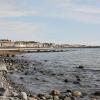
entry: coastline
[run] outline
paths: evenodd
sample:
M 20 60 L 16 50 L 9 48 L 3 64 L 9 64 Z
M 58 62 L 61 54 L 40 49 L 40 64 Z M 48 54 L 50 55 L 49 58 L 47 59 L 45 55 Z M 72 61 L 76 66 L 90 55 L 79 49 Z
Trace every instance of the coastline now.
M 86 100 L 81 98 L 83 98 L 83 97 L 87 95 L 92 100 L 98 100 L 100 99 L 99 95 L 100 95 L 98 92 L 97 95 L 92 95 L 94 94 L 89 95 L 85 93 L 81 93 L 81 91 L 78 91 L 68 90 L 64 92 L 58 90 L 48 91 L 50 92 L 46 94 L 42 93 L 40 94 L 36 94 L 36 95 L 31 93 L 31 91 L 26 91 L 28 90 L 24 88 L 21 84 L 19 85 L 15 83 L 10 79 L 9 75 L 11 75 L 16 72 L 23 72 L 25 68 L 26 70 L 27 68 L 27 66 L 31 63 L 29 62 L 32 62 L 27 60 L 14 57 L 1 57 L 0 60 L 1 60 L 0 65 L 4 67 L 0 67 L 0 78 L 1 76 L 0 81 L 3 89 L 4 88 L 6 92 L 6 95 L 4 92 L 3 96 L 0 96 L 0 98 L 4 98 L 1 100 L 7 100 L 5 99 L 10 100 L 10 99 L 17 100 Z M 24 98 L 25 95 L 28 98 L 26 99 L 21 99 Z M 19 77 L 22 79 L 23 81 L 23 77 Z M 82 68 L 81 65 L 80 68 Z M 27 73 L 24 74 L 27 75 Z M 65 80 L 66 82 L 68 81 L 66 80 Z M 72 94 L 75 93 L 74 95 Z M 34 70 L 36 70 L 35 68 Z M 87 100 L 89 100 L 88 98 Z M 42 98 L 44 99 L 41 99 Z M 95 98 L 97 99 L 94 99 Z

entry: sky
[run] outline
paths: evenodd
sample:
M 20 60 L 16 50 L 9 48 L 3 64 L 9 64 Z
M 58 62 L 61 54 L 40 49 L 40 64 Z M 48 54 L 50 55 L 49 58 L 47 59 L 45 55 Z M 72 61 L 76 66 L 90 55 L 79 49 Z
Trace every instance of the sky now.
M 7 38 L 13 40 L 30 40 L 44 42 L 62 43 L 77 44 L 96 45 L 100 45 L 100 0 L 0 0 L 0 37 L 1 39 L 5 39 Z

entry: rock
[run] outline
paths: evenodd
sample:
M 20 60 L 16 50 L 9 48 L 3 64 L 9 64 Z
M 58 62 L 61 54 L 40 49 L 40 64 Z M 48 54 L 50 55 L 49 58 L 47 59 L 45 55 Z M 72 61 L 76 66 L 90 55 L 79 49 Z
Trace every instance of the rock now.
M 56 95 L 59 96 L 60 95 L 60 91 L 58 90 L 52 90 L 51 93 L 52 95 Z
M 79 91 L 76 91 L 72 92 L 72 95 L 78 97 L 78 96 L 82 96 L 82 93 Z
M 77 78 L 77 81 L 81 81 L 80 78 Z
M 60 100 L 58 96 L 53 96 L 53 100 Z
M 3 88 L 4 85 L 3 82 L 0 82 L 0 88 Z
M 80 84 L 80 82 L 78 81 L 74 81 L 73 84 Z
M 29 97 L 28 100 L 37 100 L 37 99 L 33 97 Z
M 0 89 L 0 96 L 4 96 L 6 92 L 6 91 L 2 86 Z
M 21 94 L 20 95 L 22 100 L 27 100 L 28 98 L 26 93 L 25 92 L 21 92 Z
M 14 64 L 10 62 L 9 65 L 12 66 Z
M 99 96 L 100 96 L 100 91 L 96 91 L 94 94 L 94 95 Z
M 18 97 L 18 93 L 14 92 L 12 92 L 12 96 L 14 97 Z
M 68 79 L 65 79 L 64 82 L 67 83 L 68 81 Z
M 81 65 L 80 64 L 78 68 L 83 69 L 85 67 Z
M 64 99 L 65 100 L 71 100 L 71 98 L 66 96 Z
M 46 95 L 46 99 L 48 100 L 49 98 L 49 100 L 54 98 L 53 97 L 52 95 Z
M 6 65 L 4 64 L 0 64 L 0 71 L 6 71 L 7 72 L 8 71 Z

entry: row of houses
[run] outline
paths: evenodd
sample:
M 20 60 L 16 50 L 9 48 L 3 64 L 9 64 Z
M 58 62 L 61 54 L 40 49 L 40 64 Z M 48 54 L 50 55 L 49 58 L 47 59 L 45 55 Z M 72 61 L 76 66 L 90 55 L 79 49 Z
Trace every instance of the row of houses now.
M 1 39 L 0 42 L 0 47 L 28 47 L 26 48 L 30 47 L 39 48 L 43 48 L 54 47 L 55 44 L 51 43 L 43 43 L 32 41 L 13 41 L 6 39 Z

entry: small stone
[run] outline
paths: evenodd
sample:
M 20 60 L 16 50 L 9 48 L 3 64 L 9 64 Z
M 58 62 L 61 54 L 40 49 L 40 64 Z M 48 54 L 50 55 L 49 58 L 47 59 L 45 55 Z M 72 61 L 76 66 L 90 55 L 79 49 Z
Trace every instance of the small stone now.
M 57 96 L 53 96 L 53 100 L 59 100 L 59 97 Z
M 25 92 L 21 92 L 21 99 L 23 100 L 27 100 L 28 98 L 26 93 Z
M 36 98 L 30 97 L 29 96 L 28 100 L 38 100 Z
M 3 82 L 0 82 L 0 87 L 3 88 L 4 84 L 3 86 Z
M 68 79 L 65 79 L 64 82 L 67 83 L 68 81 Z
M 52 90 L 51 93 L 53 95 L 60 95 L 60 91 L 58 90 Z
M 5 64 L 1 64 L 0 67 L 0 71 L 6 71 L 7 73 L 7 68 Z
M 66 96 L 64 99 L 65 100 L 71 100 L 71 98 Z
M 4 96 L 6 91 L 3 87 L 1 88 L 0 89 L 0 96 Z
M 82 93 L 78 91 L 74 91 L 73 93 L 72 91 L 72 95 L 77 97 L 82 95 Z
M 18 93 L 14 92 L 12 92 L 12 96 L 17 97 L 18 95 Z
M 14 65 L 12 64 L 14 63 L 9 63 L 10 66 Z
M 83 69 L 85 67 L 81 65 L 80 64 L 78 68 Z
M 80 82 L 78 81 L 74 81 L 73 84 L 80 84 Z

